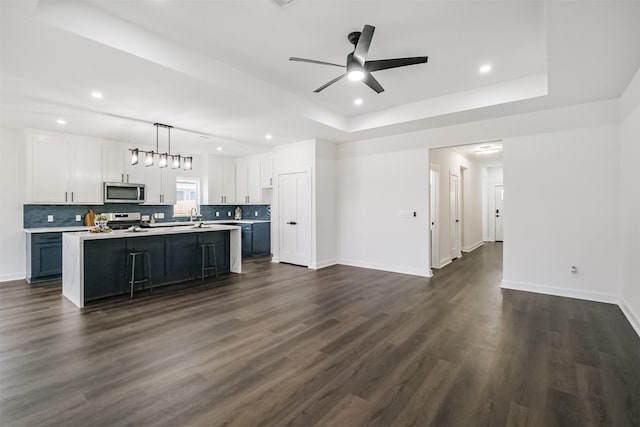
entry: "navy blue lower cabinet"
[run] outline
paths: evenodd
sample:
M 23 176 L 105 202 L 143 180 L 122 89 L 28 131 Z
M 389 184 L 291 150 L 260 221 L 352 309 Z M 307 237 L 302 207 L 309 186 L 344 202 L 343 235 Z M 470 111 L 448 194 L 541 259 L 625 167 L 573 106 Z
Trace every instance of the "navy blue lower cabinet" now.
M 242 254 L 243 257 L 253 256 L 253 224 L 241 224 Z
M 149 253 L 151 266 L 150 273 L 154 288 L 158 286 L 192 280 L 199 274 L 201 261 L 200 244 L 207 243 L 215 243 L 217 255 L 216 261 L 219 274 L 230 272 L 230 231 L 218 231 L 216 232 L 177 234 L 171 234 L 159 236 L 139 236 L 127 238 L 85 240 L 84 248 L 85 301 L 126 293 L 130 291 L 131 266 L 127 262 L 129 253 L 146 251 Z M 146 261 L 139 257 L 136 266 L 136 281 L 146 273 Z M 139 282 L 134 289 L 141 289 L 143 284 Z M 149 286 L 145 281 L 145 289 Z
M 62 273 L 62 233 L 57 232 L 55 233 L 43 233 L 31 234 L 31 282 L 59 279 Z
M 252 229 L 252 256 L 263 256 L 270 255 L 271 251 L 270 234 L 270 223 L 254 223 Z

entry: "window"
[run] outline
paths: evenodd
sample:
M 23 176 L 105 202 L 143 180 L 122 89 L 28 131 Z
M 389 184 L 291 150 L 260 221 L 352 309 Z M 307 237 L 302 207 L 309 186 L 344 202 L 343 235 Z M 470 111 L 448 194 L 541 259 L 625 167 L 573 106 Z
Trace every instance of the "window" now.
M 199 180 L 195 178 L 177 178 L 176 183 L 176 203 L 174 206 L 174 216 L 188 216 L 192 214 L 194 208 L 197 213 L 199 210 Z

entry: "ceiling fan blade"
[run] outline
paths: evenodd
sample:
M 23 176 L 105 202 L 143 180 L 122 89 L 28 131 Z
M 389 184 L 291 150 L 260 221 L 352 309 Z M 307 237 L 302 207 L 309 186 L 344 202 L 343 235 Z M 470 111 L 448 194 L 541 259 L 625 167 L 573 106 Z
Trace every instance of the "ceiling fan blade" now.
M 357 44 L 355 48 L 353 56 L 361 64 L 359 65 L 364 65 L 366 60 L 373 35 L 375 27 L 369 25 L 365 25 L 362 31 Z
M 364 76 L 363 82 L 372 89 L 378 94 L 384 91 L 384 89 L 380 84 L 373 76 L 372 74 L 368 73 L 366 73 L 365 78 Z
M 366 71 L 371 72 L 400 67 L 424 63 L 426 63 L 429 58 L 425 56 L 423 57 L 414 57 L 402 58 L 379 60 L 367 61 L 364 66 Z
M 334 79 L 323 85 L 315 90 L 313 91 L 316 93 L 318 93 L 326 88 L 331 85 L 335 83 L 345 77 L 346 74 L 343 74 L 338 77 Z
M 333 63 L 309 59 L 300 58 L 294 57 L 290 57 L 289 60 L 292 61 L 310 63 L 317 64 L 334 66 L 342 68 L 346 68 L 346 66 Z

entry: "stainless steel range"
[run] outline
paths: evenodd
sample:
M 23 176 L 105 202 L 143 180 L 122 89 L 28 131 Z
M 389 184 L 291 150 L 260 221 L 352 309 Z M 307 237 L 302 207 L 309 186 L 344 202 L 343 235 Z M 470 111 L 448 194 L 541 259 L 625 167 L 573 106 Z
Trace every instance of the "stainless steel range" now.
M 115 230 L 119 230 L 126 229 L 134 225 L 140 225 L 141 221 L 141 213 L 104 213 L 107 217 L 108 227 Z

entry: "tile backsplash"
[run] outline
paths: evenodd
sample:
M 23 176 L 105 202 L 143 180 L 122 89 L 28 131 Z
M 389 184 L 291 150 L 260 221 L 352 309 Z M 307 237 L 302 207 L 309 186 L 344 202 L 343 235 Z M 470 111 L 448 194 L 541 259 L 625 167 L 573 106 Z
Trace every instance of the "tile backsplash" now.
M 184 218 L 173 218 L 173 206 L 158 205 L 121 204 L 90 205 L 47 205 L 25 204 L 23 208 L 23 228 L 57 227 L 64 226 L 77 226 L 84 225 L 84 217 L 91 207 L 96 214 L 106 212 L 139 212 L 143 215 L 150 215 L 163 212 L 165 219 L 156 219 L 157 222 L 184 220 Z M 237 205 L 200 205 L 200 211 L 204 220 L 233 219 Z M 270 220 L 270 205 L 239 205 L 243 212 L 243 219 Z M 48 222 L 48 214 L 53 216 L 53 222 Z M 81 221 L 76 221 L 76 215 L 80 215 Z
M 243 219 L 260 220 L 270 220 L 271 216 L 270 209 L 270 205 L 200 205 L 200 211 L 204 220 L 212 220 L 233 219 L 235 214 L 236 207 L 241 207 Z

